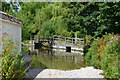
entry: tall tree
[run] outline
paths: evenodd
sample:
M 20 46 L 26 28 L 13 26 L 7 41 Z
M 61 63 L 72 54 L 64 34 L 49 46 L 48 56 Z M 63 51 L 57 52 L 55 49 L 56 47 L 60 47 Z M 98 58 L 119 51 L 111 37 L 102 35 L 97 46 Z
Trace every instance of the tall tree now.
M 26 40 L 30 38 L 30 35 L 34 35 L 38 33 L 39 31 L 39 14 L 36 13 L 39 13 L 39 9 L 40 9 L 49 3 L 45 2 L 33 2 L 27 3 L 23 2 L 23 4 L 21 6 L 21 10 L 17 13 L 16 17 L 22 20 L 22 21 L 24 25 L 24 27 L 22 29 L 22 36 L 23 40 Z M 37 20 L 36 17 L 34 16 L 38 16 Z
M 88 3 L 71 3 L 69 7 L 70 9 L 70 11 L 68 15 L 68 31 L 73 30 L 74 32 L 79 31 L 79 36 L 81 36 L 81 38 L 84 34 L 87 35 L 91 35 L 95 37 L 100 36 L 106 32 L 120 33 L 119 31 L 120 27 L 119 28 L 120 24 L 120 19 L 119 21 L 120 15 L 120 2 L 114 2 L 116 3 L 110 2 L 104 3 L 86 2 Z

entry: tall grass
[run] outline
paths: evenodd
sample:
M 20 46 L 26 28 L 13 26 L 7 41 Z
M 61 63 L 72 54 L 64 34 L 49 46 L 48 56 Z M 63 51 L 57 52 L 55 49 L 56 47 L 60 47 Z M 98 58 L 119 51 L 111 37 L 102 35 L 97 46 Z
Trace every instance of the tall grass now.
M 16 42 L 14 43 L 12 39 L 11 39 L 7 36 L 5 35 L 2 40 L 3 44 L 2 45 L 2 57 L 1 61 L 2 59 L 2 64 L 1 69 L 2 67 L 1 71 L 2 79 L 4 80 L 8 79 L 12 80 L 13 78 L 17 78 L 17 80 L 22 79 L 24 76 L 26 72 L 24 66 L 24 58 L 21 58 L 21 55 L 19 51 L 18 43 Z

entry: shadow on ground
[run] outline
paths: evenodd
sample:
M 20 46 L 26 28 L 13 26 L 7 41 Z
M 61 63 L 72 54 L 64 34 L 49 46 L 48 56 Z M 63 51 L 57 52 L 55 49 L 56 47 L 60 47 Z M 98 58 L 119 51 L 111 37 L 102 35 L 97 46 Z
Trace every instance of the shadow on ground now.
M 30 69 L 27 73 L 25 77 L 25 80 L 34 80 L 34 79 L 38 74 L 44 70 L 45 69 Z

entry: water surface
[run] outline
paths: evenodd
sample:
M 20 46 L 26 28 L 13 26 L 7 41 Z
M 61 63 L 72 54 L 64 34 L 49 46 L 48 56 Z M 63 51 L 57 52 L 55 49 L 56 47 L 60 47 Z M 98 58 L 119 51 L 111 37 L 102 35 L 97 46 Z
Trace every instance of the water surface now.
M 67 70 L 80 69 L 82 67 L 86 67 L 86 65 L 84 57 L 82 52 L 75 51 L 67 52 L 65 51 L 67 50 L 55 49 L 46 49 L 48 50 L 43 49 L 39 48 L 41 49 L 34 49 L 34 47 L 29 47 L 29 54 L 32 58 L 31 68 L 34 69 L 52 69 Z

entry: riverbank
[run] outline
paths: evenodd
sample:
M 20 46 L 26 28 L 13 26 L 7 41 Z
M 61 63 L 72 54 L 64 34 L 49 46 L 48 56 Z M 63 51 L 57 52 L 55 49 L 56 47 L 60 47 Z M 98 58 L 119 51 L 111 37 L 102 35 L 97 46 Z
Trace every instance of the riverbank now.
M 84 68 L 72 70 L 65 70 L 67 71 L 63 70 L 49 69 L 33 69 L 29 70 L 28 74 L 27 75 L 28 78 L 30 75 L 30 78 L 37 78 L 35 79 L 40 78 L 104 78 L 104 76 L 100 74 L 103 74 L 103 71 L 98 69 L 94 69 L 93 67 L 86 67 Z

